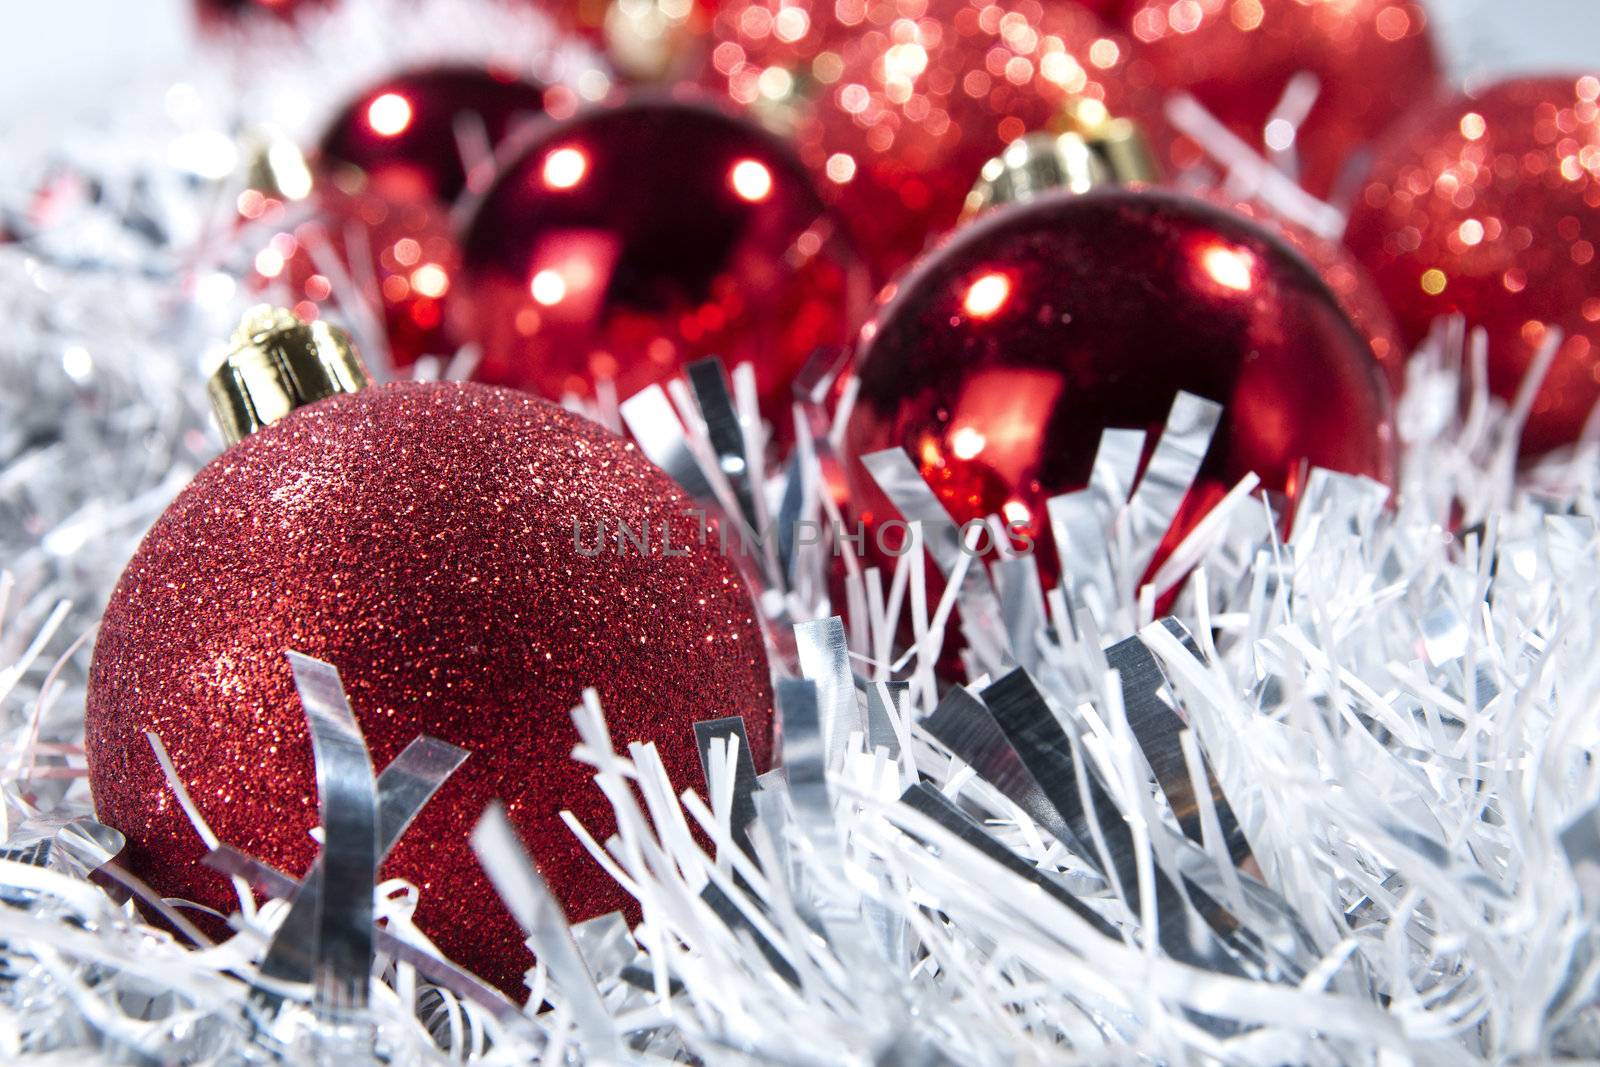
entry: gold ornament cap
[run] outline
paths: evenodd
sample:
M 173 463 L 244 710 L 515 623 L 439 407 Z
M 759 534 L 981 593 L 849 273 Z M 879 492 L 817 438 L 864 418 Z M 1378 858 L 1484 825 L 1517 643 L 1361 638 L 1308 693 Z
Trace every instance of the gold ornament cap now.
M 1129 120 L 1102 116 L 1085 122 L 1081 110 L 1067 121 L 1065 132 L 1052 131 L 1028 134 L 1009 144 L 1001 154 L 986 163 L 964 206 L 963 219 L 968 219 L 992 207 L 1021 202 L 1057 189 L 1080 193 L 1107 185 L 1153 182 L 1160 179 L 1160 170 L 1154 154 L 1138 125 Z
M 685 72 L 693 57 L 702 34 L 694 0 L 612 0 L 606 11 L 602 29 L 607 52 L 617 69 L 637 81 L 660 82 L 672 80 Z
M 263 305 L 248 310 L 232 337 L 232 350 L 208 382 L 208 393 L 213 411 L 228 446 L 306 405 L 337 394 L 354 392 L 371 384 L 370 377 L 348 333 L 321 321 L 306 323 L 287 309 Z

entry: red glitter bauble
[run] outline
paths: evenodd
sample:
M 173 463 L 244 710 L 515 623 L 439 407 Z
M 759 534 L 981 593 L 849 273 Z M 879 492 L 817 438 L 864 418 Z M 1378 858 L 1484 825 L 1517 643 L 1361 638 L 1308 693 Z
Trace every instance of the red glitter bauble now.
M 223 30 L 257 18 L 275 18 L 288 21 L 309 10 L 328 8 L 333 0 L 195 0 L 195 10 L 200 26 L 209 31 Z
M 241 195 L 240 209 L 248 223 L 255 260 L 248 282 L 255 291 L 293 308 L 302 319 L 312 320 L 345 301 L 381 302 L 381 308 L 372 308 L 383 326 L 392 366 L 408 366 L 424 355 L 448 356 L 455 351 L 444 317 L 445 300 L 458 272 L 459 254 L 446 210 L 430 200 L 396 200 L 368 191 L 348 193 L 324 181 L 308 203 L 288 206 L 252 191 Z M 344 319 L 355 318 L 346 307 Z
M 97 816 L 129 838 L 123 861 L 161 892 L 231 911 L 230 886 L 199 862 L 206 850 L 169 790 L 143 731 L 159 735 L 200 812 L 221 840 L 284 871 L 302 875 L 314 857 L 318 805 L 309 736 L 284 652 L 294 649 L 336 665 L 379 770 L 421 733 L 465 747 L 471 756 L 415 821 L 381 871 L 421 887 L 416 921 L 446 954 L 516 996 L 531 957 L 471 850 L 469 836 L 486 803 L 499 797 L 570 916 L 576 921 L 625 905 L 625 893 L 596 868 L 557 814 L 568 808 L 602 841 L 616 829 L 609 804 L 570 754 L 578 738 L 568 714 L 588 685 L 598 688 L 614 738 L 655 742 L 676 788 L 701 782 L 692 722 L 721 715 L 744 714 L 757 766 L 765 766 L 772 746 L 771 693 L 763 644 L 748 593 L 729 562 L 699 541 L 689 499 L 626 443 L 575 415 L 523 394 L 466 383 L 400 383 L 323 400 L 241 441 L 205 468 L 150 531 L 114 592 L 98 635 L 88 692 L 85 748 Z M 623 521 L 636 534 L 648 520 L 650 554 L 578 551 Z M 657 549 L 668 524 L 673 555 Z
M 1247 144 L 1258 149 L 1293 150 L 1302 184 L 1313 194 L 1326 197 L 1360 180 L 1374 139 L 1407 109 L 1438 91 L 1440 71 L 1423 6 L 1413 0 L 1145 0 L 1128 8 L 1125 21 L 1166 84 L 1190 93 Z M 1302 111 L 1293 98 L 1302 90 L 1314 93 L 1309 111 Z M 1193 162 L 1193 145 L 1178 145 L 1178 164 Z
M 514 128 L 543 114 L 544 89 L 509 73 L 489 69 L 450 67 L 418 71 L 387 79 L 362 93 L 330 123 L 320 140 L 317 157 L 323 168 L 354 166 L 364 172 L 374 190 L 395 199 L 429 198 L 449 203 L 471 185 L 481 189 L 493 175 L 492 151 Z
M 1600 77 L 1585 75 L 1509 81 L 1419 112 L 1394 130 L 1352 212 L 1346 241 L 1376 278 L 1409 341 L 1421 341 L 1437 316 L 1458 312 L 1488 332 L 1489 385 L 1500 397 L 1512 398 L 1550 331 L 1558 329 L 1566 336 L 1536 398 L 1521 444 L 1530 456 L 1576 440 L 1600 390 Z
M 640 98 L 545 127 L 514 164 L 506 168 L 473 213 L 463 236 L 464 273 L 453 310 L 463 338 L 481 342 L 478 380 L 528 389 L 554 399 L 569 393 L 593 396 L 597 381 L 609 380 L 622 398 L 680 372 L 687 362 L 709 355 L 754 365 L 764 413 L 782 431 L 791 425 L 790 385 L 795 373 L 817 349 L 846 346 L 869 294 L 865 270 L 835 230 L 806 172 L 781 143 L 753 126 L 702 103 Z
M 1039 542 L 1046 581 L 1058 576 L 1044 506 L 1048 498 L 1086 485 L 1102 430 L 1133 427 L 1157 436 L 1180 389 L 1224 404 L 1223 422 L 1167 543 L 1171 547 L 1248 471 L 1293 501 L 1306 463 L 1390 482 L 1394 461 L 1389 392 L 1371 353 L 1312 267 L 1264 227 L 1210 204 L 1163 191 L 1109 188 L 1080 194 L 1055 193 L 981 217 L 913 270 L 865 332 L 857 367 L 860 389 L 845 432 L 847 471 L 858 513 L 877 496 L 858 457 L 883 448 L 904 448 L 958 523 L 993 514 L 1024 523 Z
M 1012 140 L 1060 121 L 1072 101 L 1106 104 L 1116 116 L 1137 119 L 1153 137 L 1162 134 L 1161 103 L 1129 41 L 1076 3 L 998 0 L 727 0 L 714 19 L 711 81 L 734 98 L 792 129 L 804 161 L 815 171 L 882 280 L 920 253 L 930 237 L 953 225 L 982 166 Z
M 1256 220 L 1282 237 L 1315 268 L 1353 324 L 1369 344 L 1395 395 L 1404 387 L 1405 364 L 1411 349 L 1402 338 L 1399 328 L 1373 278 L 1344 245 L 1297 224 L 1283 219 L 1253 204 L 1244 204 L 1224 198 L 1218 201 L 1222 206 Z

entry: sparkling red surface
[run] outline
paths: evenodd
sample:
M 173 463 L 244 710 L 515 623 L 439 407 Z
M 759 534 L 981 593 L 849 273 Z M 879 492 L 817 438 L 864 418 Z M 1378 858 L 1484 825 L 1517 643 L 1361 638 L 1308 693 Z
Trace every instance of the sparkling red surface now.
M 877 498 L 856 457 L 883 448 L 904 447 L 957 522 L 997 513 L 1030 522 L 1047 581 L 1057 575 L 1044 501 L 1086 484 L 1102 429 L 1120 427 L 1158 432 L 1179 389 L 1223 403 L 1224 420 L 1168 544 L 1185 532 L 1247 471 L 1257 472 L 1266 488 L 1296 495 L 1303 462 L 1390 481 L 1394 462 L 1389 392 L 1373 356 L 1309 264 L 1255 222 L 1196 200 L 1156 190 L 1109 189 L 1078 195 L 1060 193 L 995 212 L 958 234 L 906 278 L 865 333 L 857 367 L 861 389 L 844 437 L 851 488 L 858 512 Z
M 1076 3 L 1002 0 L 727 0 L 714 18 L 710 78 L 719 89 L 793 131 L 801 153 L 871 259 L 880 279 L 885 279 L 920 253 L 929 238 L 952 226 L 983 165 L 1013 139 L 1057 122 L 1072 97 L 1105 103 L 1119 116 L 1137 119 L 1155 137 L 1164 125 L 1148 65 L 1137 61 L 1131 41 Z
M 712 716 L 744 714 L 759 767 L 768 761 L 773 733 L 768 668 L 749 596 L 728 561 L 693 542 L 694 520 L 679 517 L 688 500 L 629 444 L 562 410 L 523 394 L 474 385 L 404 383 L 328 399 L 244 440 L 206 467 L 151 530 L 113 594 L 98 636 L 89 689 L 85 745 L 97 815 L 129 837 L 124 860 L 160 891 L 231 911 L 229 886 L 198 863 L 205 850 L 165 783 L 142 731 L 158 733 L 202 814 L 222 840 L 289 872 L 302 874 L 316 853 L 317 802 L 307 729 L 284 654 L 292 648 L 336 665 L 379 769 L 423 732 L 467 748 L 472 755 L 408 831 L 381 872 L 421 886 L 417 921 L 448 955 L 517 996 L 530 955 L 470 850 L 469 835 L 486 802 L 501 797 L 546 878 L 575 921 L 624 905 L 624 894 L 587 856 L 556 814 L 569 807 L 602 842 L 615 827 L 589 769 L 568 758 L 577 736 L 567 713 L 587 685 L 599 689 L 614 742 L 657 743 L 675 787 L 703 789 L 691 723 Z M 625 519 L 636 532 L 645 519 L 674 522 L 672 542 L 691 547 L 687 556 L 581 555 L 574 549 L 574 524 Z
M 710 355 L 754 365 L 766 416 L 782 431 L 791 425 L 789 384 L 816 348 L 846 346 L 869 294 L 865 271 L 838 234 L 808 176 L 782 143 L 743 121 L 701 103 L 653 97 L 595 110 L 544 129 L 497 181 L 473 214 L 463 237 L 464 271 L 451 312 L 463 338 L 483 345 L 477 378 L 558 398 L 568 392 L 592 397 L 597 380 L 610 379 L 622 398 L 679 373 L 686 363 Z
M 1522 442 L 1525 453 L 1536 454 L 1575 440 L 1600 394 L 1600 105 L 1600 77 L 1571 75 L 1505 82 L 1422 111 L 1393 132 L 1353 210 L 1346 241 L 1372 272 L 1410 342 L 1422 339 L 1437 316 L 1458 312 L 1487 332 L 1489 385 L 1501 397 L 1513 396 L 1550 331 L 1560 329 L 1565 338 L 1537 396 Z
M 316 157 L 324 170 L 348 164 L 365 172 L 373 188 L 392 198 L 424 197 L 451 202 L 472 184 L 480 190 L 494 175 L 490 153 L 512 130 L 543 115 L 543 89 L 514 75 L 490 69 L 445 67 L 412 72 L 385 80 L 362 93 L 330 123 L 320 139 Z
M 1317 80 L 1316 100 L 1291 142 L 1298 157 L 1302 184 L 1318 197 L 1352 189 L 1364 171 L 1372 142 L 1407 109 L 1439 92 L 1440 72 L 1424 6 L 1412 0 L 1146 0 L 1129 4 L 1122 19 L 1166 84 L 1191 93 L 1248 145 L 1259 150 L 1284 135 L 1266 130 L 1292 78 L 1304 72 Z
M 424 355 L 451 356 L 457 346 L 449 331 L 444 311 L 459 272 L 459 253 L 446 210 L 429 199 L 395 199 L 367 190 L 347 194 L 333 181 L 323 181 L 308 204 L 286 206 L 249 190 L 240 197 L 240 208 L 247 221 L 254 261 L 248 283 L 266 298 L 293 307 L 303 320 L 315 319 L 340 301 L 362 300 L 381 317 L 393 366 L 408 366 Z

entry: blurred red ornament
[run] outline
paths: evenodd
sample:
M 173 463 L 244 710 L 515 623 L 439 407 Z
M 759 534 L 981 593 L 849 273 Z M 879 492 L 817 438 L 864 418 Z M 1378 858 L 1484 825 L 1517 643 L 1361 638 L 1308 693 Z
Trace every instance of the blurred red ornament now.
M 289 21 L 308 10 L 328 8 L 333 0 L 195 0 L 195 13 L 202 28 L 214 31 L 236 26 L 242 22 L 259 18 L 275 18 Z
M 1070 104 L 1105 105 L 1118 116 L 1137 119 L 1153 135 L 1165 128 L 1147 66 L 1136 60 L 1132 43 L 1076 3 L 1000 0 L 727 0 L 716 14 L 709 77 L 719 88 L 793 132 L 800 151 L 883 280 L 920 253 L 930 237 L 953 225 L 980 168 L 1012 139 L 1062 121 Z
M 1488 332 L 1489 383 L 1495 394 L 1510 399 L 1521 383 L 1534 357 L 1554 329 L 1566 336 L 1536 398 L 1523 438 L 1523 452 L 1533 455 L 1576 440 L 1600 390 L 1600 76 L 1584 75 L 1508 81 L 1418 112 L 1388 138 L 1352 214 L 1346 241 L 1373 274 L 1411 343 L 1422 340 L 1436 316 L 1458 312 Z
M 373 190 L 393 199 L 429 198 L 450 203 L 470 186 L 480 191 L 493 175 L 492 151 L 519 125 L 543 115 L 544 89 L 505 71 L 464 67 L 442 67 L 401 74 L 366 89 L 330 123 L 320 140 L 316 159 L 323 170 L 351 165 L 364 172 Z
M 342 307 L 344 320 L 360 324 L 362 316 L 373 317 L 387 341 L 391 367 L 408 367 L 423 355 L 449 356 L 456 350 L 445 321 L 445 303 L 459 271 L 459 254 L 446 210 L 431 200 L 394 200 L 370 191 L 346 192 L 333 182 L 323 180 L 307 202 L 291 205 L 253 190 L 242 193 L 239 204 L 255 254 L 248 282 L 255 291 L 294 308 L 303 319 L 320 318 L 330 307 Z
M 688 498 L 628 444 L 568 412 L 526 395 L 464 383 L 401 383 L 325 399 L 245 438 L 204 469 L 151 530 L 117 586 L 98 636 L 88 695 L 86 754 L 97 814 L 129 837 L 125 863 L 158 890 L 228 912 L 235 907 L 229 884 L 199 862 L 206 849 L 172 796 L 144 734 L 157 733 L 201 814 L 222 841 L 289 873 L 303 874 L 314 857 L 318 802 L 308 733 L 285 654 L 293 649 L 336 665 L 379 770 L 422 733 L 465 747 L 471 755 L 396 846 L 381 872 L 421 888 L 416 921 L 446 954 L 517 997 L 532 956 L 475 858 L 468 838 L 486 803 L 498 797 L 574 921 L 626 905 L 626 894 L 594 865 L 557 813 L 570 809 L 600 841 L 616 831 L 609 804 L 571 753 L 578 738 L 568 715 L 587 685 L 598 688 L 615 739 L 653 741 L 678 789 L 702 782 L 692 722 L 720 715 L 744 714 L 757 766 L 766 766 L 772 742 L 771 695 L 764 648 L 748 594 L 729 562 L 698 540 Z M 620 522 L 649 525 L 650 555 L 578 549 Z M 673 555 L 655 550 L 668 523 Z
M 1102 431 L 1112 427 L 1146 430 L 1152 445 L 1180 389 L 1223 404 L 1223 422 L 1155 565 L 1242 476 L 1253 470 L 1267 487 L 1295 499 L 1306 463 L 1390 482 L 1394 461 L 1389 392 L 1371 353 L 1314 271 L 1266 228 L 1212 204 L 1156 190 L 1105 188 L 1079 194 L 1053 193 L 996 211 L 959 232 L 905 277 L 864 335 L 857 367 L 860 389 L 844 435 L 852 497 L 870 509 L 878 496 L 858 457 L 883 448 L 905 448 L 957 523 L 992 515 L 1028 525 L 1047 582 L 1059 575 L 1044 502 L 1087 483 Z
M 1423 7 L 1413 0 L 1144 0 L 1129 7 L 1123 20 L 1167 85 L 1189 92 L 1248 146 L 1297 161 L 1301 184 L 1316 196 L 1327 197 L 1361 178 L 1374 140 L 1409 107 L 1439 91 L 1440 71 Z M 1194 162 L 1195 146 L 1179 142 L 1176 163 Z
M 1411 351 L 1373 278 L 1344 245 L 1276 215 L 1256 205 L 1241 203 L 1225 198 L 1218 201 L 1224 207 L 1253 219 L 1277 233 L 1312 264 L 1360 334 L 1366 339 L 1383 371 L 1393 393 L 1397 396 L 1404 386 L 1406 361 Z
M 482 344 L 478 380 L 533 390 L 553 399 L 569 393 L 592 397 L 599 381 L 612 382 L 621 398 L 677 374 L 687 362 L 709 355 L 754 365 L 764 412 L 782 434 L 791 424 L 789 383 L 814 350 L 847 345 L 869 291 L 864 270 L 829 218 L 810 178 L 782 143 L 751 125 L 704 104 L 667 99 L 642 99 L 588 112 L 542 129 L 517 162 L 506 168 L 472 214 L 463 237 L 464 270 L 452 314 L 463 338 Z

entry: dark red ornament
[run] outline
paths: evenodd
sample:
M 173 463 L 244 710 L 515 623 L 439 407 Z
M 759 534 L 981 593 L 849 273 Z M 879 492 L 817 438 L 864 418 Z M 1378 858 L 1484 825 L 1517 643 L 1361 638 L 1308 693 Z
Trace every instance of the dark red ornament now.
M 954 225 L 978 170 L 1015 138 L 1062 122 L 1073 104 L 1091 109 L 1090 125 L 1103 104 L 1117 116 L 1138 120 L 1150 136 L 1160 138 L 1165 126 L 1151 68 L 1137 59 L 1132 42 L 1076 3 L 998 0 L 726 0 L 714 18 L 710 81 L 738 102 L 793 130 L 799 151 L 884 281 L 920 253 L 930 238 Z
M 371 191 L 346 192 L 334 181 L 323 181 L 305 204 L 287 204 L 252 190 L 242 194 L 239 205 L 255 252 L 248 283 L 263 296 L 291 306 L 303 320 L 322 318 L 330 308 L 343 307 L 342 319 L 357 317 L 346 303 L 358 300 L 382 324 L 392 367 L 408 367 L 423 355 L 450 356 L 456 349 L 445 320 L 445 302 L 456 282 L 460 257 L 446 210 L 429 199 L 392 199 Z
M 552 398 L 594 395 L 597 380 L 609 380 L 622 398 L 678 373 L 687 362 L 709 355 L 754 365 L 766 417 L 783 433 L 792 423 L 789 388 L 794 374 L 816 350 L 846 345 L 868 293 L 864 269 L 836 231 L 808 176 L 780 142 L 752 126 L 708 105 L 664 98 L 639 100 L 593 111 L 545 128 L 515 164 L 505 170 L 473 213 L 463 236 L 464 272 L 452 309 L 462 337 L 482 344 L 479 380 L 531 390 Z
M 1498 396 L 1512 398 L 1551 331 L 1559 329 L 1565 337 L 1537 395 L 1522 441 L 1524 453 L 1533 456 L 1575 441 L 1600 395 L 1600 90 L 1600 76 L 1572 75 L 1508 81 L 1418 112 L 1388 138 L 1353 212 L 1345 240 L 1377 280 L 1409 341 L 1420 342 L 1437 316 L 1455 313 L 1487 331 L 1489 385 Z
M 1438 92 L 1441 74 L 1423 6 L 1413 0 L 1145 0 L 1131 5 L 1122 18 L 1167 85 L 1190 93 L 1238 136 L 1254 148 L 1293 151 L 1302 185 L 1318 197 L 1351 190 L 1365 171 L 1373 141 L 1408 108 Z M 1179 142 L 1174 147 L 1179 165 L 1195 160 L 1195 146 Z M 1308 90 L 1314 101 L 1306 112 L 1292 98 Z
M 1248 471 L 1294 500 L 1307 463 L 1390 482 L 1395 460 L 1388 389 L 1370 352 L 1314 269 L 1269 231 L 1242 216 L 1185 196 L 1152 190 L 1105 188 L 1081 194 L 1054 193 L 983 216 L 915 267 L 864 333 L 857 369 L 861 387 L 844 436 L 853 500 L 871 502 L 877 495 L 858 457 L 883 448 L 904 448 L 958 523 L 994 514 L 1022 523 L 1039 543 L 1043 576 L 1053 583 L 1058 573 L 1044 506 L 1049 497 L 1085 486 L 1102 430 L 1115 427 L 1159 431 L 1180 389 L 1224 404 L 1223 422 L 1166 544 L 1172 546 Z
M 570 753 L 577 739 L 569 714 L 587 685 L 598 688 L 615 739 L 654 741 L 677 788 L 701 782 L 692 722 L 720 715 L 744 715 L 758 767 L 767 765 L 772 741 L 771 694 L 763 643 L 748 593 L 729 562 L 699 542 L 689 499 L 630 445 L 580 418 L 530 396 L 471 384 L 401 383 L 326 399 L 246 438 L 205 468 L 150 531 L 113 594 L 97 639 L 87 701 L 86 754 L 97 814 L 128 837 L 127 865 L 161 892 L 231 911 L 230 886 L 198 861 L 206 850 L 175 802 L 143 733 L 158 733 L 201 814 L 223 841 L 297 876 L 313 861 L 318 804 L 307 730 L 284 652 L 294 649 L 336 665 L 379 770 L 420 733 L 468 748 L 470 756 L 401 840 L 381 872 L 419 885 L 418 925 L 451 957 L 518 997 L 530 954 L 471 851 L 469 836 L 486 803 L 498 797 L 574 921 L 625 905 L 625 893 L 597 869 L 557 814 L 568 808 L 602 841 L 615 830 L 608 803 Z M 647 520 L 653 550 L 669 524 L 674 555 L 578 551 L 621 520 L 636 534 Z
M 403 74 L 374 85 L 360 95 L 330 123 L 319 142 L 317 160 L 323 170 L 353 165 L 365 174 L 372 189 L 393 199 L 429 198 L 449 203 L 470 187 L 481 190 L 493 176 L 492 152 L 511 131 L 543 115 L 544 89 L 504 70 L 445 66 Z

